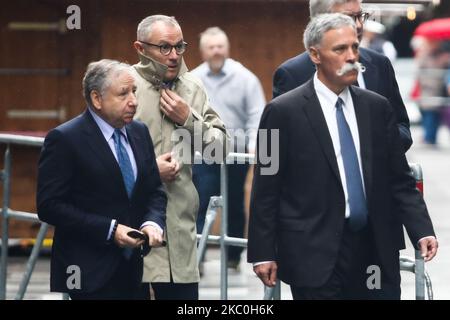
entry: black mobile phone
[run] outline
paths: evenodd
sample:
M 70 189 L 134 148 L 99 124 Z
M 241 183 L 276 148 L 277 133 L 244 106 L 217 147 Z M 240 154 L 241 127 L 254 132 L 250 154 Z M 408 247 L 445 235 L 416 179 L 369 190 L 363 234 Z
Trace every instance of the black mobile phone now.
M 141 232 L 134 230 L 132 230 L 127 233 L 128 236 L 133 238 L 135 239 L 139 239 L 144 240 L 147 244 L 148 240 L 149 240 L 147 235 Z M 161 246 L 165 247 L 167 244 L 165 240 L 163 240 Z
M 143 240 L 147 240 L 147 236 L 143 233 L 135 230 L 132 230 L 128 232 L 127 235 L 132 238 L 137 239 Z

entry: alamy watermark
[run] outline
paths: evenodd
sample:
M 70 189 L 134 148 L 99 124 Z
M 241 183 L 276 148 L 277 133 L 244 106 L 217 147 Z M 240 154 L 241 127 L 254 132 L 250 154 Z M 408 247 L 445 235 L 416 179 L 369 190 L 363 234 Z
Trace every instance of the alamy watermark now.
M 224 163 L 228 164 L 259 163 L 261 170 L 261 175 L 273 175 L 277 173 L 279 169 L 279 129 L 250 129 L 246 130 L 240 129 L 231 129 L 227 130 L 228 135 L 231 139 L 231 143 L 222 139 L 218 139 L 211 130 L 203 131 L 201 126 L 194 125 L 194 133 L 185 128 L 178 128 L 172 132 L 171 138 L 172 148 L 172 153 L 174 158 L 186 164 L 198 164 L 202 163 L 211 164 L 220 164 Z M 236 155 L 232 155 L 229 153 L 245 153 L 248 149 L 248 141 L 256 135 L 258 142 L 254 157 L 249 160 Z M 202 157 L 194 157 L 194 153 L 199 153 Z
M 66 26 L 68 30 L 73 30 L 75 29 L 80 30 L 81 28 L 81 10 L 79 6 L 77 5 L 71 5 L 67 7 L 66 12 L 66 13 L 71 15 L 66 19 Z
M 77 265 L 69 265 L 66 270 L 66 273 L 69 275 L 66 281 L 66 286 L 69 290 L 73 290 L 75 289 L 80 290 L 81 288 L 81 268 Z

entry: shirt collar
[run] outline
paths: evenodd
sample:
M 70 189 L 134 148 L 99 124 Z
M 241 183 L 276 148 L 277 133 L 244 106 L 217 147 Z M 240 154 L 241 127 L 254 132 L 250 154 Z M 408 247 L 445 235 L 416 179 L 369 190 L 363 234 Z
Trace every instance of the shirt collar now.
M 219 77 L 225 76 L 230 73 L 230 69 L 231 67 L 229 62 L 228 64 L 229 58 L 226 58 L 222 67 L 219 71 L 218 73 L 213 73 L 210 68 L 208 64 L 206 62 L 208 71 L 207 74 L 209 76 L 221 76 Z
M 329 104 L 334 106 L 336 103 L 339 96 L 342 99 L 344 103 L 344 107 L 348 105 L 348 100 L 350 96 L 349 88 L 347 87 L 338 95 L 337 95 L 318 79 L 317 72 L 316 72 L 313 79 L 314 83 L 314 87 L 316 91 L 316 93 L 326 100 Z
M 94 119 L 94 120 L 100 129 L 106 140 L 107 141 L 109 141 L 112 137 L 114 133 L 115 128 L 113 127 L 99 116 L 93 111 L 92 111 L 90 107 L 88 107 L 89 112 L 90 112 Z M 125 140 L 128 144 L 128 139 L 125 126 L 119 129 L 125 138 Z

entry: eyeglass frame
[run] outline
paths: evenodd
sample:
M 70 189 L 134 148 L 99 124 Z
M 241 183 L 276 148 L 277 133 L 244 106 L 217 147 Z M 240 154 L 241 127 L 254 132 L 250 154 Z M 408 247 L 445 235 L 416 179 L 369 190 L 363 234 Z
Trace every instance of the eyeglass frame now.
M 370 18 L 371 14 L 371 13 L 363 11 L 361 11 L 356 14 L 343 13 L 346 15 L 352 18 L 355 23 L 356 23 L 358 19 L 358 21 L 363 24 Z
M 158 47 L 161 54 L 168 57 L 174 48 L 177 55 L 180 55 L 184 53 L 188 44 L 188 43 L 182 40 L 175 45 L 172 45 L 167 43 L 159 45 L 147 42 L 141 40 L 137 40 L 140 42 L 147 45 L 151 46 Z M 170 50 L 165 54 L 164 52 L 163 54 L 163 47 L 166 46 L 170 46 Z M 182 52 L 178 52 L 177 48 L 175 48 L 181 44 L 183 44 L 183 50 Z

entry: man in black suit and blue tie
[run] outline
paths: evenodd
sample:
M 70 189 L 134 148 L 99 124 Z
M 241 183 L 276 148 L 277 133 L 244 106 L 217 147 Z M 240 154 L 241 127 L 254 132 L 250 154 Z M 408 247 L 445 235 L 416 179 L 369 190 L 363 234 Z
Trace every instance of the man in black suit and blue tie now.
M 383 96 L 388 99 L 394 109 L 397 120 L 397 125 L 399 130 L 403 148 L 405 152 L 411 147 L 412 143 L 409 120 L 404 104 L 401 97 L 393 68 L 388 58 L 369 49 L 360 48 L 360 55 L 359 60 L 365 67 L 367 72 L 358 74 L 357 82 L 360 87 L 373 91 Z M 274 98 L 299 86 L 310 80 L 315 72 L 315 67 L 309 56 L 308 52 L 304 52 L 286 61 L 279 66 L 275 72 L 273 79 L 273 96 Z M 323 13 L 343 13 L 353 18 L 356 24 L 358 38 L 360 42 L 363 34 L 363 24 L 369 16 L 369 13 L 362 11 L 361 4 L 362 0 L 310 0 L 310 14 L 311 18 Z
M 135 80 L 129 65 L 117 61 L 105 59 L 89 64 L 83 80 L 84 95 L 87 103 L 87 110 L 82 114 L 50 131 L 46 137 L 39 162 L 38 177 L 37 206 L 39 219 L 55 226 L 51 266 L 51 291 L 68 292 L 72 299 L 136 299 L 141 297 L 142 259 L 144 247 L 155 247 L 163 245 L 162 235 L 165 224 L 165 215 L 167 199 L 160 180 L 151 138 L 145 125 L 133 120 L 137 105 Z
M 274 286 L 278 277 L 290 285 L 294 299 L 400 299 L 400 287 L 399 250 L 404 249 L 403 224 L 414 246 L 419 249 L 427 262 L 436 255 L 438 245 L 427 209 L 421 194 L 417 190 L 402 148 L 393 110 L 387 99 L 373 92 L 353 86 L 360 70 L 357 33 L 354 20 L 345 15 L 335 13 L 318 16 L 309 23 L 304 35 L 304 42 L 317 71 L 307 83 L 272 100 L 265 109 L 261 119 L 259 132 L 278 130 L 279 141 L 268 141 L 268 145 L 263 145 L 264 139 L 258 140 L 258 154 L 280 151 L 270 157 L 279 156 L 279 170 L 274 174 L 267 174 L 265 159 L 257 159 L 252 190 L 248 242 L 248 261 L 254 264 L 254 270 L 266 286 Z M 376 283 L 366 284 L 375 269 Z

